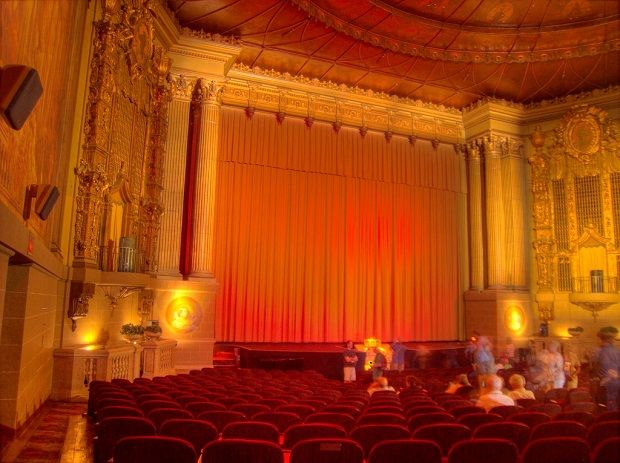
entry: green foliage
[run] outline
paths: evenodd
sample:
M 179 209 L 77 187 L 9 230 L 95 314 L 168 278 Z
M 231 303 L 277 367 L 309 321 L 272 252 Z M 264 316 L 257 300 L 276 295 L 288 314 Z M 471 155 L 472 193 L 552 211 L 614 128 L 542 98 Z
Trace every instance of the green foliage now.
M 144 331 L 144 328 L 140 325 L 135 324 L 131 323 L 127 323 L 127 324 L 122 325 L 120 332 L 122 336 L 141 335 L 142 335 Z

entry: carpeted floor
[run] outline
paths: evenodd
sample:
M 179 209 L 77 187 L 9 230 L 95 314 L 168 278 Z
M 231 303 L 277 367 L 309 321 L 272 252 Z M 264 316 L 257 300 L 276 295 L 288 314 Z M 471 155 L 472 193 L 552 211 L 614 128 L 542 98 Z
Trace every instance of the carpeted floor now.
M 88 462 L 89 451 L 83 442 L 88 442 L 89 426 L 86 418 L 82 416 L 86 409 L 86 404 L 48 401 L 37 414 L 32 421 L 12 443 L 3 452 L 2 463 L 39 463 L 64 462 Z

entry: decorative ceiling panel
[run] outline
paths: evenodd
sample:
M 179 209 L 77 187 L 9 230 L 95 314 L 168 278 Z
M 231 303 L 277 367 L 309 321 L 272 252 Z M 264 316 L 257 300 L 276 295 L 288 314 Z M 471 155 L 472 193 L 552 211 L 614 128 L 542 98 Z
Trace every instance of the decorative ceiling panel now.
M 463 107 L 485 96 L 526 103 L 620 84 L 620 5 L 616 0 L 324 0 L 168 0 L 168 4 L 182 25 L 195 29 L 237 37 L 243 49 L 237 61 L 251 67 L 258 67 L 310 78 L 316 78 L 440 104 Z

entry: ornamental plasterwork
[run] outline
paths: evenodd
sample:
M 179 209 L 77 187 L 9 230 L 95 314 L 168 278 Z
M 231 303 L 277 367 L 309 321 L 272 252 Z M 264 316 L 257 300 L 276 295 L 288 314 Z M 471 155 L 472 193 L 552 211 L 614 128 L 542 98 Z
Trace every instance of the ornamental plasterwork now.
M 190 100 L 193 92 L 196 85 L 197 79 L 189 78 L 183 75 L 177 75 L 169 74 L 167 79 L 170 86 L 170 90 L 172 98 Z
M 291 0 L 298 8 L 320 23 L 341 33 L 374 46 L 400 53 L 413 56 L 420 56 L 428 59 L 457 62 L 492 63 L 490 64 L 511 63 L 544 62 L 584 56 L 593 56 L 612 51 L 617 49 L 618 40 L 611 40 L 607 42 L 590 43 L 586 46 L 575 46 L 563 48 L 527 51 L 476 50 L 446 49 L 400 40 L 377 33 L 365 28 L 357 26 L 352 21 L 346 21 L 318 6 L 311 0 Z
M 157 240 L 158 219 L 148 211 L 159 209 L 161 186 L 161 168 L 167 129 L 167 105 L 170 98 L 170 86 L 166 79 L 171 63 L 161 46 L 155 42 L 151 0 L 102 0 L 102 18 L 94 23 L 93 49 L 84 126 L 85 138 L 79 166 L 75 172 L 77 179 L 74 257 L 76 265 L 96 266 L 100 257 L 101 240 L 106 204 L 105 190 L 109 187 L 107 179 L 114 177 L 123 163 L 128 167 L 127 186 L 139 200 L 129 204 L 124 217 L 126 234 L 138 237 L 138 251 L 146 261 L 154 259 L 148 243 Z
M 598 176 L 601 191 L 602 233 L 601 239 L 608 251 L 613 251 L 614 241 L 613 218 L 610 177 L 610 172 L 620 172 L 620 155 L 615 125 L 608 117 L 606 112 L 596 107 L 585 105 L 579 105 L 574 107 L 564 115 L 551 137 L 551 143 L 545 146 L 545 134 L 537 129 L 530 137 L 534 149 L 529 159 L 532 175 L 533 210 L 535 238 L 534 243 L 535 256 L 538 272 L 538 292 L 553 292 L 555 283 L 553 262 L 560 256 L 573 262 L 574 254 L 585 233 L 579 234 L 579 223 L 577 215 L 576 202 L 575 178 Z M 555 234 L 554 230 L 552 184 L 553 180 L 563 180 L 564 200 L 563 206 L 566 211 L 566 230 L 570 252 L 560 252 L 555 245 Z
M 394 107 L 383 105 L 383 100 L 369 103 L 365 100 L 359 101 L 344 94 L 342 98 L 323 95 L 313 92 L 310 88 L 308 91 L 283 89 L 269 84 L 249 83 L 235 79 L 227 81 L 222 96 L 223 104 L 250 108 L 252 112 L 256 109 L 302 117 L 310 117 L 314 119 L 360 127 L 364 126 L 368 128 L 407 136 L 415 135 L 420 138 L 454 143 L 462 140 L 462 128 L 460 124 L 437 117 L 433 118 L 413 112 L 408 112 L 405 105 Z
M 611 86 L 604 89 L 596 89 L 591 91 L 583 92 L 541 101 L 527 104 L 523 106 L 526 109 L 535 109 L 549 106 L 553 106 L 564 103 L 577 103 L 580 101 L 588 100 L 602 96 L 611 95 L 620 91 L 620 86 Z
M 299 83 L 321 88 L 328 89 L 363 96 L 396 102 L 429 109 L 451 114 L 461 114 L 460 110 L 456 108 L 407 98 L 403 98 L 381 92 L 376 92 L 369 89 L 364 89 L 357 87 L 351 87 L 344 84 L 338 84 L 331 81 L 325 81 L 314 78 L 310 78 L 303 76 L 294 76 L 287 72 L 283 73 L 273 70 L 266 70 L 257 66 L 250 67 L 241 63 L 236 63 L 231 67 L 236 71 Z

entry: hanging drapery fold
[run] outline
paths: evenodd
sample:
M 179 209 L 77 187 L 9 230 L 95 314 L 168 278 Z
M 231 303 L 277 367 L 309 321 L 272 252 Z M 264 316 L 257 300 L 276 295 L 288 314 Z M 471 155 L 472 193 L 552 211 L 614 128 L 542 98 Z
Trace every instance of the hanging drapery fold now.
M 457 204 L 460 181 L 459 158 L 452 146 L 440 144 L 436 151 L 430 143 L 419 139 L 414 147 L 403 137 L 393 137 L 389 144 L 381 133 L 370 132 L 363 139 L 355 129 L 343 127 L 337 134 L 330 125 L 317 122 L 308 130 L 303 121 L 288 117 L 279 125 L 273 115 L 256 112 L 250 120 L 242 110 L 224 107 L 222 113 L 217 177 L 214 269 L 220 288 L 216 308 L 216 338 L 221 341 L 262 342 L 331 342 L 375 336 L 385 340 L 448 340 L 457 338 L 458 267 Z

